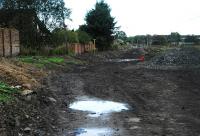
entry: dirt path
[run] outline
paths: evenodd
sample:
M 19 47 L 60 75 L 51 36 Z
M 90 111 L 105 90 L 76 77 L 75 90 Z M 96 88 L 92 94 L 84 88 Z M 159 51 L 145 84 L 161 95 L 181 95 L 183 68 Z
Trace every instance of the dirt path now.
M 125 63 L 111 63 L 96 64 L 92 66 L 82 67 L 77 67 L 74 71 L 67 73 L 55 73 L 48 81 L 49 91 L 53 93 L 52 97 L 57 101 L 55 105 L 55 110 L 57 110 L 59 116 L 56 120 L 58 124 L 52 128 L 54 128 L 55 135 L 64 136 L 68 135 L 73 136 L 94 136 L 100 134 L 108 136 L 116 136 L 120 135 L 125 136 L 156 136 L 154 135 L 163 136 L 200 136 L 200 88 L 199 84 L 200 78 L 200 71 L 165 71 L 142 69 L 134 68 L 135 64 L 131 62 Z M 71 103 L 80 100 L 99 100 L 119 102 L 127 104 L 128 110 L 123 110 L 120 112 L 115 112 L 95 117 L 95 113 L 90 113 L 94 116 L 88 116 L 89 113 L 84 111 L 69 109 Z M 131 65 L 134 69 L 125 69 Z
M 34 115 L 32 120 L 36 118 L 35 122 L 29 122 L 26 120 L 29 124 L 30 131 L 22 131 L 19 128 L 19 133 L 12 134 L 17 136 L 21 135 L 30 136 L 28 135 L 45 136 L 97 136 L 101 135 L 110 136 L 189 136 L 200 136 L 200 80 L 200 70 L 187 71 L 175 70 L 153 70 L 140 68 L 136 67 L 137 64 L 132 62 L 118 63 L 107 62 L 103 63 L 101 62 L 86 66 L 78 66 L 69 72 L 59 71 L 60 72 L 55 72 L 48 78 L 44 80 L 44 85 L 40 92 L 36 95 L 37 99 L 32 101 L 32 105 L 38 106 L 41 112 Z M 107 107 L 106 103 L 119 102 L 116 104 L 123 104 L 124 107 L 118 111 L 112 109 L 106 113 L 93 111 L 91 112 L 76 110 L 70 108 L 74 102 L 87 100 L 100 102 L 99 105 L 91 107 L 100 112 L 102 108 Z M 87 102 L 86 109 L 87 111 L 90 106 Z M 42 114 L 41 121 L 36 121 Z M 20 127 L 26 128 L 25 124 Z M 111 108 L 115 108 L 115 106 L 111 106 Z M 84 105 L 81 106 L 83 109 Z

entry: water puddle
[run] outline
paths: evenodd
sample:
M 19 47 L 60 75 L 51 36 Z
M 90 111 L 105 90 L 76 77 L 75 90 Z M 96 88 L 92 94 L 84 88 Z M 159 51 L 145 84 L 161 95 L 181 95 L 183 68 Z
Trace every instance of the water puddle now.
M 112 135 L 113 131 L 112 129 L 106 128 L 80 128 L 78 129 L 77 129 L 72 133 L 76 136 L 99 136 Z
M 86 100 L 80 100 L 73 103 L 68 107 L 75 110 L 86 111 L 84 112 L 89 112 L 89 115 L 87 116 L 94 117 L 98 117 L 102 115 L 111 113 L 116 112 L 120 112 L 126 110 L 128 110 L 128 105 L 123 103 L 109 101 L 97 100 L 93 99 L 90 99 Z
M 132 61 L 136 62 L 134 61 L 140 61 L 140 59 L 111 59 L 106 62 L 119 62 L 117 63 L 122 62 L 134 62 Z
M 138 123 L 142 120 L 139 118 L 130 118 L 128 121 L 131 122 Z

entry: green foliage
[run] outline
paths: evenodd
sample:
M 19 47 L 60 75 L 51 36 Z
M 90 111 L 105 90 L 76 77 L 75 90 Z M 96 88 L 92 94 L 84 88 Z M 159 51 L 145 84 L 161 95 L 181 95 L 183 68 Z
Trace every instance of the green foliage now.
M 152 38 L 152 44 L 155 45 L 166 45 L 167 43 L 167 38 L 165 36 L 161 35 L 154 35 Z
M 64 59 L 62 58 L 55 57 L 51 58 L 48 58 L 48 61 L 52 63 L 63 63 L 64 61 Z
M 59 46 L 50 50 L 48 54 L 49 55 L 64 55 L 68 54 L 68 48 L 67 50 L 66 45 L 61 45 L 63 46 Z
M 37 15 L 40 19 L 49 29 L 53 29 L 64 25 L 64 23 L 63 23 L 66 18 L 69 18 L 71 11 L 67 8 L 65 6 L 64 0 L 1 0 L 0 3 L 2 6 L 1 8 L 5 9 L 14 10 L 35 10 L 37 14 Z
M 12 99 L 13 95 L 19 92 L 19 90 L 15 88 L 13 88 L 6 84 L 2 82 L 0 82 L 0 102 L 6 102 Z
M 61 57 L 53 57 L 37 56 L 21 56 L 18 60 L 24 63 L 32 64 L 32 65 L 37 67 L 40 68 L 50 68 L 62 66 L 67 66 L 73 64 L 73 65 L 77 65 L 85 63 L 85 62 L 79 60 L 69 56 Z
M 198 38 L 196 36 L 192 35 L 187 35 L 184 41 L 185 42 L 196 44 L 200 43 L 199 42 Z
M 123 31 L 117 31 L 115 34 L 115 39 L 119 39 L 125 41 L 127 40 L 127 36 L 125 32 Z
M 93 39 L 96 39 L 96 44 L 98 49 L 100 50 L 104 50 L 110 48 L 112 41 L 113 43 L 114 38 L 113 34 L 114 34 L 115 25 L 116 23 L 110 13 L 111 11 L 110 7 L 103 1 L 99 1 L 101 2 L 97 2 L 95 6 L 95 9 L 93 9 L 87 13 L 85 20 L 86 20 L 86 25 L 84 25 L 80 28 L 83 30 L 85 29 L 85 30 L 88 34 L 92 36 Z
M 70 43 L 78 43 L 79 42 L 78 35 L 76 32 L 72 31 L 67 31 L 67 42 Z
M 20 31 L 20 41 L 21 45 L 27 48 L 27 47 L 36 48 L 38 50 L 45 45 L 49 45 L 51 40 L 50 35 L 50 31 L 53 30 L 58 27 L 65 27 L 64 21 L 70 17 L 71 11 L 67 8 L 65 6 L 64 0 L 0 0 L 0 26 L 3 27 L 14 27 Z
M 68 38 L 67 37 L 67 31 L 65 29 L 61 29 L 57 28 L 52 32 L 52 37 L 53 43 L 55 43 L 57 45 L 63 45 L 61 44 L 66 43 Z
M 29 63 L 41 68 L 43 68 L 43 67 L 55 64 L 60 64 L 64 63 L 64 58 L 58 57 L 51 57 L 35 56 L 23 56 L 25 57 L 20 57 L 19 60 L 25 63 Z
M 172 32 L 168 37 L 168 42 L 175 43 L 178 45 L 178 44 L 181 40 L 181 35 L 177 32 Z
M 91 38 L 86 32 L 82 31 L 78 30 L 80 31 L 77 31 L 78 35 L 79 43 L 84 44 L 88 44 L 91 40 Z
M 57 28 L 51 33 L 53 33 L 52 36 L 53 44 L 56 46 L 63 45 L 61 44 L 68 43 L 78 43 L 79 41 L 77 32 L 72 31 L 64 29 Z

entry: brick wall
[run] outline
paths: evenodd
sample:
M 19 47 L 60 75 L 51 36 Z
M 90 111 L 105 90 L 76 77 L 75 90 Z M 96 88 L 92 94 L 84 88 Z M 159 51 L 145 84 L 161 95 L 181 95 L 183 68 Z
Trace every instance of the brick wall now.
M 16 56 L 17 55 L 20 53 L 20 46 L 19 35 L 19 31 L 15 30 L 17 29 L 0 28 L 0 57 Z

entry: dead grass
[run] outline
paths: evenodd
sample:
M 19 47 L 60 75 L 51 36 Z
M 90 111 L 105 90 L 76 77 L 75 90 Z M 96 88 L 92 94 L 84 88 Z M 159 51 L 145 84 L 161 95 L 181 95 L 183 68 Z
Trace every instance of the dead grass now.
M 39 81 L 35 80 L 40 78 L 39 77 L 46 75 L 45 74 L 43 71 L 39 70 L 28 64 L 23 63 L 18 61 L 16 61 L 13 59 L 6 59 L 4 58 L 0 59 L 0 74 L 1 80 L 13 85 L 17 85 L 30 84 L 32 89 L 40 85 Z

